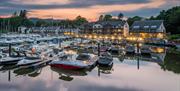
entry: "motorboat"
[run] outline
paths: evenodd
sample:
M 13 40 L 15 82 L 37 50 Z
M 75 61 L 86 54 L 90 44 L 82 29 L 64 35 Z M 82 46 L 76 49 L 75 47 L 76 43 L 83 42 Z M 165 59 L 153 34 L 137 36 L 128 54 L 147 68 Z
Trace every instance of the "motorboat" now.
M 39 56 L 35 55 L 31 55 L 33 56 L 28 56 L 24 58 L 17 63 L 17 66 L 27 66 L 33 64 L 38 63 L 43 61 L 43 58 Z
M 128 47 L 127 45 L 125 49 L 126 53 L 127 54 L 134 54 L 135 52 L 135 47 L 131 45 L 128 45 Z
M 113 59 L 112 55 L 108 53 L 103 53 L 105 54 L 102 54 L 99 58 L 97 62 L 99 65 L 105 66 L 109 66 L 113 64 Z
M 55 67 L 59 68 L 75 70 L 82 69 L 90 68 L 95 65 L 98 58 L 98 57 L 92 54 L 84 53 L 77 55 L 72 55 L 67 57 L 67 59 L 58 59 L 51 62 L 50 65 L 51 67 Z
M 65 54 L 64 50 L 59 48 L 54 48 L 53 51 L 53 53 L 59 57 L 63 57 Z
M 3 65 L 8 65 L 17 64 L 18 62 L 19 61 L 23 59 L 26 55 L 21 55 L 20 53 L 16 53 L 18 54 L 14 54 L 9 56 L 7 54 L 3 54 L 1 55 L 0 64 Z
M 122 52 L 119 48 L 115 47 L 110 47 L 108 50 L 109 53 L 110 51 L 111 55 L 112 55 L 116 56 L 120 54 Z
M 106 52 L 107 51 L 109 47 L 102 45 L 100 48 L 101 53 L 102 52 Z

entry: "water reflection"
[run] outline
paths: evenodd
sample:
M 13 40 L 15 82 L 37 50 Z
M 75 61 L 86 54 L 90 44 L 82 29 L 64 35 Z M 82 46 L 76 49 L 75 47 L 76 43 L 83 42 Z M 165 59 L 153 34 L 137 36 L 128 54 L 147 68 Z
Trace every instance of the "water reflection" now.
M 151 55 L 147 55 L 125 54 L 123 53 L 119 55 L 114 56 L 113 65 L 109 66 L 102 66 L 98 65 L 90 70 L 83 70 L 79 71 L 54 68 L 47 66 L 43 67 L 27 68 L 19 68 L 15 65 L 3 66 L 0 67 L 0 91 L 51 91 L 49 90 L 56 91 L 102 91 L 158 91 L 179 91 L 180 87 L 179 88 L 180 82 L 180 74 L 179 76 L 180 70 L 180 56 L 160 51 L 160 53 L 152 53 Z M 72 54 L 77 53 L 76 51 L 69 50 L 68 52 Z
M 101 74 L 101 73 L 106 74 L 112 74 L 113 68 L 113 63 L 112 65 L 106 66 L 99 65 L 97 66 L 98 70 L 98 76 L 102 75 Z
M 37 77 L 41 72 L 42 68 L 35 69 L 33 68 L 19 68 L 13 71 L 13 73 L 17 75 L 15 76 L 17 76 L 24 75 L 22 76 L 28 75 L 30 77 Z
M 86 76 L 87 75 L 86 70 L 68 70 L 59 68 L 51 67 L 51 70 L 57 72 L 59 75 L 59 79 L 66 81 L 72 81 L 73 79 L 72 75 L 73 76 Z

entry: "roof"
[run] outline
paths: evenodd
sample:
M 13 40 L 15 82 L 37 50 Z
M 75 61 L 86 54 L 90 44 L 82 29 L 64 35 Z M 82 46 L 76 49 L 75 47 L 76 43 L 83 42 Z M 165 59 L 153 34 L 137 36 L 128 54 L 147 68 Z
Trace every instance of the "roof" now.
M 100 21 L 95 23 L 97 24 L 101 24 L 103 26 L 109 25 L 114 26 L 125 26 L 123 25 L 127 22 L 126 21 L 118 20 L 114 21 Z
M 162 23 L 163 25 L 163 20 L 146 20 L 142 21 L 135 21 L 132 25 L 130 31 L 131 32 L 163 32 L 159 30 L 158 30 L 161 25 Z
M 126 22 L 127 21 L 117 20 L 112 20 L 110 21 L 100 21 L 87 23 L 82 26 L 85 28 L 91 28 L 94 26 L 92 25 L 98 24 L 102 25 L 104 27 L 117 27 L 115 26 L 123 27 Z

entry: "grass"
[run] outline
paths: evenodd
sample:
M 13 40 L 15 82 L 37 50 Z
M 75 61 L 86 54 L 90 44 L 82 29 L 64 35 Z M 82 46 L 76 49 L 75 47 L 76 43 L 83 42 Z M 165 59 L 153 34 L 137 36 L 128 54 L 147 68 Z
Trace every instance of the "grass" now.
M 180 39 L 180 34 L 176 34 L 168 36 L 168 39 L 171 40 Z

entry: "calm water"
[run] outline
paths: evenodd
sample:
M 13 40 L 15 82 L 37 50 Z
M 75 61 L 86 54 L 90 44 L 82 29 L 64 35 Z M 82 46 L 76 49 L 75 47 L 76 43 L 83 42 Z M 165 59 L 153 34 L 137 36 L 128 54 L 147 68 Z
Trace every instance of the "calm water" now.
M 114 58 L 114 63 L 112 67 L 105 68 L 96 66 L 94 69 L 87 71 L 74 71 L 58 69 L 52 68 L 48 66 L 42 68 L 34 69 L 21 69 L 15 68 L 10 70 L 6 70 L 0 71 L 0 91 L 180 91 L 180 60 L 177 58 L 171 57 L 173 56 L 172 54 L 169 58 L 167 55 L 169 55 L 167 53 L 165 59 L 161 62 L 154 62 L 146 61 L 141 59 L 140 58 L 138 62 L 138 58 L 133 56 L 128 56 L 121 58 Z M 118 60 L 120 59 L 121 61 Z

